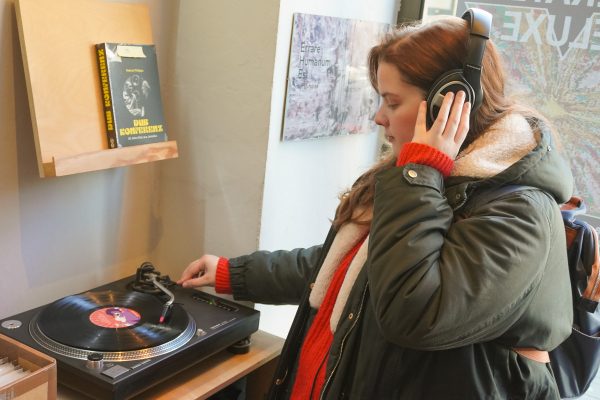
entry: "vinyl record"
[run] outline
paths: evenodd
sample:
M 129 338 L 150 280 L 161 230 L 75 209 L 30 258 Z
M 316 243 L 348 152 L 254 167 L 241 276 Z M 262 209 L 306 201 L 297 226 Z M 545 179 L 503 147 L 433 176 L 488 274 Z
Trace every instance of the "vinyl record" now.
M 163 302 L 155 296 L 136 292 L 101 291 L 103 292 L 89 292 L 65 297 L 50 304 L 41 311 L 37 318 L 37 326 L 41 332 L 54 341 L 71 347 L 93 351 L 106 352 L 118 352 L 138 350 L 158 346 L 177 338 L 188 327 L 189 319 L 188 313 L 175 303 L 166 321 L 160 325 L 159 321 L 163 306 Z

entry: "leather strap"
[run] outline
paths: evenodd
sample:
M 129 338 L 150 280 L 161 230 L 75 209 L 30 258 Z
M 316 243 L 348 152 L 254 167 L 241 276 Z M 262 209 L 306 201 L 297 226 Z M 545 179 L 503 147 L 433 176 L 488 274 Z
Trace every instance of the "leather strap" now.
M 594 258 L 593 263 L 591 267 L 591 273 L 589 274 L 587 286 L 582 296 L 583 297 L 592 301 L 596 302 L 600 302 L 600 261 L 599 240 L 598 235 L 595 229 L 590 229 L 594 243 Z
M 549 363 L 550 361 L 549 352 L 540 350 L 533 348 L 513 348 L 512 350 L 522 356 L 531 360 L 536 361 L 542 363 Z

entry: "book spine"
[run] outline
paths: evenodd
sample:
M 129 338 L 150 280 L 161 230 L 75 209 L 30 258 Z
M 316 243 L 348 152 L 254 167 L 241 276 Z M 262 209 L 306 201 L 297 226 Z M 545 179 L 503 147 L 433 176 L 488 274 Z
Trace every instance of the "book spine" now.
M 106 47 L 103 43 L 96 45 L 96 52 L 100 78 L 102 98 L 102 100 L 104 111 L 104 119 L 106 123 L 106 129 L 109 148 L 118 148 L 116 137 L 115 120 L 112 95 L 106 55 Z

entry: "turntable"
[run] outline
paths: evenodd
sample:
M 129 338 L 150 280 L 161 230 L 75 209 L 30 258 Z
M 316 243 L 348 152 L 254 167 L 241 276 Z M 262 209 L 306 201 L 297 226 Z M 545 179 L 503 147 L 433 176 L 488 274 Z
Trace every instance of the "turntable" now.
M 227 348 L 235 352 L 243 352 L 248 347 L 250 335 L 258 329 L 259 311 L 200 291 L 179 287 L 166 276 L 161 276 L 150 263 L 143 263 L 134 275 L 85 292 L 65 297 L 47 305 L 15 315 L 0 321 L 0 332 L 57 359 L 59 383 L 98 399 L 125 399 L 135 395 L 212 355 Z

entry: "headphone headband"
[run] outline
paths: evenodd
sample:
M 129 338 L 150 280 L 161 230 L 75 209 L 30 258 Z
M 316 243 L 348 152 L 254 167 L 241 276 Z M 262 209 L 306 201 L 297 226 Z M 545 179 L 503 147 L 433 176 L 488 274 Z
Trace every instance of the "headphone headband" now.
M 477 8 L 470 8 L 463 14 L 462 18 L 468 22 L 470 31 L 469 36 L 467 56 L 463 65 L 463 72 L 465 79 L 471 86 L 475 92 L 475 103 L 473 109 L 477 109 L 481 103 L 482 95 L 481 83 L 480 82 L 483 56 L 485 51 L 486 43 L 490 35 L 492 23 L 492 15 L 487 11 Z
M 477 8 L 471 8 L 466 10 L 462 17 L 464 19 L 469 22 L 470 32 L 471 35 L 478 35 L 484 37 L 485 39 L 489 39 L 491 29 L 492 21 L 492 15 L 488 12 L 484 10 Z

